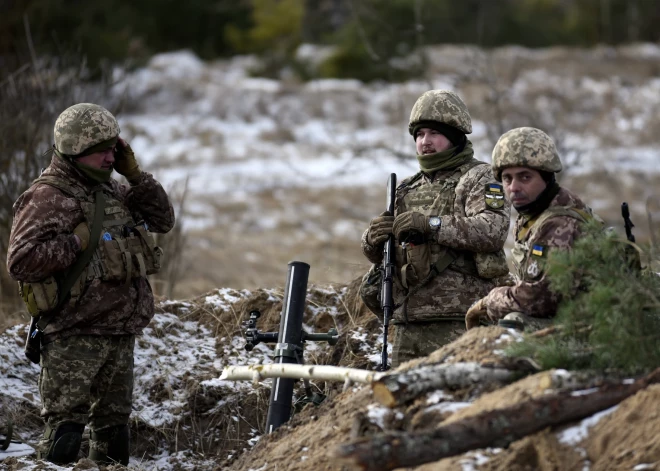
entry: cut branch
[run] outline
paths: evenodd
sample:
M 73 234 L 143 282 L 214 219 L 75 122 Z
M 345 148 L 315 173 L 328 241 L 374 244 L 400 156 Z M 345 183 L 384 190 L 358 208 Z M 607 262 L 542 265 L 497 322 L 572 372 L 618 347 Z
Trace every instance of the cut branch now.
M 238 365 L 224 368 L 220 380 L 247 380 L 258 381 L 265 378 L 275 378 L 310 379 L 328 381 L 337 381 L 344 382 L 348 381 L 358 383 L 371 383 L 379 378 L 384 374 L 367 370 L 323 365 L 272 364 L 265 365 Z
M 394 407 L 410 401 L 431 390 L 444 389 L 461 389 L 477 384 L 499 383 L 504 384 L 512 381 L 520 376 L 520 372 L 501 368 L 484 367 L 477 363 L 470 362 L 445 365 L 441 364 L 418 368 L 401 373 L 389 374 L 375 381 L 372 385 L 374 397 L 379 403 L 388 407 Z
M 364 470 L 392 470 L 398 468 L 415 466 L 486 447 L 504 447 L 521 438 L 549 427 L 582 419 L 613 406 L 651 384 L 660 382 L 660 367 L 649 375 L 631 383 L 609 384 L 593 391 L 575 392 L 566 392 L 538 397 L 510 407 L 486 411 L 474 416 L 442 426 L 430 432 L 406 433 L 389 433 L 354 441 L 340 446 L 335 453 L 337 457 Z

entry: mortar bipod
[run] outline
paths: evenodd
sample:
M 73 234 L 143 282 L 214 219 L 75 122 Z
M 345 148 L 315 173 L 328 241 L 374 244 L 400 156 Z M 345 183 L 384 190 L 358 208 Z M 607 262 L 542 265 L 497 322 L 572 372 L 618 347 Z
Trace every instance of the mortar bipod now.
M 278 337 L 278 332 L 260 332 L 256 325 L 257 320 L 262 316 L 259 310 L 251 310 L 249 319 L 242 324 L 245 329 L 244 335 L 246 340 L 244 348 L 247 351 L 252 351 L 257 344 L 262 343 L 277 343 Z M 326 333 L 310 333 L 301 328 L 301 343 L 304 347 L 304 342 L 308 340 L 313 341 L 326 341 L 329 345 L 333 346 L 337 344 L 339 337 L 337 330 L 332 328 Z M 291 356 L 292 354 L 286 350 L 282 352 L 278 351 L 287 345 L 278 345 L 274 356 L 281 356 L 284 352 L 284 356 Z M 297 359 L 297 363 L 303 364 L 303 359 L 298 357 L 299 348 L 293 348 L 293 356 Z
M 250 312 L 250 318 L 244 323 L 246 343 L 245 348 L 249 352 L 259 343 L 276 343 L 273 361 L 278 364 L 303 364 L 303 348 L 305 340 L 320 341 L 326 341 L 331 345 L 335 345 L 338 340 L 338 334 L 335 329 L 331 329 L 326 333 L 308 333 L 302 328 L 309 269 L 309 264 L 295 261 L 288 264 L 287 281 L 285 287 L 283 307 L 281 316 L 279 333 L 269 332 L 260 332 L 255 324 L 261 315 L 259 311 L 254 310 Z M 266 428 L 268 434 L 290 419 L 292 411 L 294 379 L 275 377 L 272 384 Z M 296 402 L 296 408 L 310 402 L 318 404 L 326 397 L 320 394 L 313 393 L 308 381 L 304 379 L 305 389 L 305 396 Z
M 304 364 L 304 344 L 306 340 L 315 341 L 324 341 L 333 346 L 337 344 L 339 337 L 336 329 L 332 328 L 326 333 L 310 333 L 301 328 L 300 332 L 301 336 L 301 340 L 299 345 L 294 343 L 278 343 L 278 333 L 274 332 L 260 332 L 255 324 L 262 314 L 257 310 L 250 311 L 250 318 L 244 322 L 246 343 L 244 349 L 251 352 L 258 343 L 277 343 L 275 350 L 274 357 L 281 357 L 295 360 L 291 363 Z M 326 396 L 318 392 L 314 392 L 308 379 L 303 379 L 305 395 L 296 400 L 292 405 L 294 412 L 299 412 L 307 404 L 311 403 L 317 406 L 325 400 Z M 293 403 L 293 396 L 291 400 Z

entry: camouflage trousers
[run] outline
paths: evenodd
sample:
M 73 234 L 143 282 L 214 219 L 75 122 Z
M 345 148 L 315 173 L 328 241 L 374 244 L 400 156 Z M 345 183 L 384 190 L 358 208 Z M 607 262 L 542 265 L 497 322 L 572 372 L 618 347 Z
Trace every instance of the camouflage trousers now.
M 135 335 L 106 337 L 87 335 L 80 335 L 54 341 L 42 346 L 39 385 L 42 404 L 41 415 L 49 426 L 54 429 L 61 423 L 66 422 L 88 425 L 95 431 L 114 426 L 127 424 L 131 412 L 133 384 L 133 354 L 135 342 Z M 40 443 L 39 448 L 48 449 L 51 443 Z
M 392 367 L 396 367 L 405 362 L 415 358 L 426 356 L 441 347 L 453 341 L 465 331 L 465 320 L 458 320 L 449 319 L 440 321 L 403 324 L 399 324 L 395 325 L 395 331 L 393 343 Z

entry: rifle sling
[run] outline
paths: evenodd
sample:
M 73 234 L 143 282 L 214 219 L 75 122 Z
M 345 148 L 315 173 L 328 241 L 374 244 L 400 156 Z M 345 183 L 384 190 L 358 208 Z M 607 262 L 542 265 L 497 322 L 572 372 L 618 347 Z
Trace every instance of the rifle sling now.
M 103 224 L 105 200 L 102 189 L 99 185 L 93 190 L 95 201 L 94 219 L 91 227 L 89 244 L 82 254 L 74 263 L 59 284 L 59 296 L 57 306 L 47 315 L 42 315 L 37 323 L 38 329 L 43 333 L 53 315 L 58 312 L 61 307 L 68 298 L 73 285 L 80 276 L 89 263 L 98 245 Z

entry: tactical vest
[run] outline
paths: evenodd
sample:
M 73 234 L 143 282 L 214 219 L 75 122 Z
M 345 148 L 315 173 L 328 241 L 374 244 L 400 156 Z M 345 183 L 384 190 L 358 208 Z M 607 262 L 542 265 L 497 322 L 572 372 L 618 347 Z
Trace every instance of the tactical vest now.
M 509 273 L 503 249 L 494 253 L 474 253 L 469 251 L 452 249 L 439 244 L 434 239 L 418 244 L 396 240 L 396 248 L 397 280 L 401 288 L 407 289 L 426 282 L 434 274 L 438 274 L 449 268 L 470 276 L 486 278 L 494 278 Z M 471 169 L 479 165 L 489 165 L 472 158 L 471 161 L 459 167 L 445 179 L 421 185 L 423 176 L 421 172 L 404 182 L 397 190 L 397 215 L 409 211 L 417 211 L 427 217 L 454 215 L 456 188 L 461 178 Z
M 91 260 L 71 289 L 69 304 L 74 306 L 88 283 L 98 278 L 104 281 L 129 283 L 132 279 L 157 273 L 161 267 L 162 249 L 156 245 L 153 237 L 144 221 L 135 221 L 126 206 L 110 192 L 104 191 L 105 206 L 102 222 L 101 238 Z M 93 194 L 83 186 L 71 180 L 51 175 L 41 175 L 32 184 L 47 184 L 60 190 L 78 201 L 90 231 L 94 220 L 95 206 Z M 22 293 L 30 292 L 34 298 L 31 307 L 28 301 L 28 310 L 35 316 L 53 309 L 52 301 L 56 299 L 54 276 L 37 283 L 24 283 L 19 286 Z
M 547 258 L 547 247 L 531 248 L 535 250 L 530 250 L 529 242 L 535 239 L 544 222 L 553 217 L 560 216 L 565 216 L 573 218 L 577 220 L 582 224 L 597 218 L 592 212 L 590 208 L 582 209 L 558 206 L 552 206 L 547 209 L 536 217 L 530 220 L 519 229 L 516 235 L 514 246 L 511 252 L 514 269 L 514 272 L 518 280 L 525 281 L 532 281 L 538 278 L 543 270 L 544 259 Z

